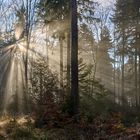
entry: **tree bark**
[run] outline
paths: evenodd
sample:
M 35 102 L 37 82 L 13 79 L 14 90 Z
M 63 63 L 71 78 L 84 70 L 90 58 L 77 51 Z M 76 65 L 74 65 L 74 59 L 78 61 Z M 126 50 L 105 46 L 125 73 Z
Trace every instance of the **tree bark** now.
M 60 88 L 62 91 L 63 87 L 63 38 L 61 36 L 59 40 L 60 42 Z
M 121 63 L 122 76 L 121 85 L 122 83 L 121 88 L 122 92 L 121 90 L 122 94 L 121 92 L 121 96 L 122 100 L 121 98 L 122 101 L 122 106 L 124 102 L 124 84 L 125 80 L 124 77 L 125 79 L 124 74 L 125 69 L 124 65 L 125 55 L 124 57 L 125 53 L 125 32 L 123 28 L 123 32 L 122 43 L 122 65 Z
M 70 47 L 70 33 L 68 29 L 67 38 L 67 93 L 69 97 L 70 93 L 70 57 L 71 59 L 70 54 L 70 50 L 71 52 Z
M 71 115 L 73 116 L 77 116 L 79 113 L 79 98 L 78 81 L 78 25 L 77 20 L 78 22 L 77 17 L 77 1 L 75 0 L 71 0 L 71 99 L 72 105 L 71 103 L 72 110 Z

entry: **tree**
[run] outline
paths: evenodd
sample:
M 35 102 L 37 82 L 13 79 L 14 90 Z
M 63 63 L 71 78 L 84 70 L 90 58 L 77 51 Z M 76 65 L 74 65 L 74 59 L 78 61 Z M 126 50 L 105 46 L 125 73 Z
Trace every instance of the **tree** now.
M 127 14 L 126 16 L 123 16 L 126 11 L 127 10 L 123 11 L 124 10 L 122 9 L 127 7 L 123 7 L 126 5 L 123 6 L 123 4 L 121 4 L 121 1 L 117 1 L 116 5 L 116 9 L 114 19 L 113 19 L 116 26 L 117 26 L 116 28 L 117 30 L 116 31 L 118 35 L 119 33 L 117 42 L 119 42 L 118 52 L 120 57 L 120 61 L 121 59 L 120 63 L 121 67 L 120 65 L 121 73 L 121 103 L 123 103 L 124 99 L 124 91 L 125 93 L 124 87 L 125 79 L 124 70 L 125 72 L 124 62 L 126 54 L 125 52 L 127 45 L 127 41 L 126 30 L 125 30 L 127 26 L 127 24 L 125 18 L 126 18 L 127 18 Z M 126 1 L 125 2 L 126 4 Z
M 26 47 L 25 62 L 25 76 L 26 88 L 25 86 L 26 90 L 27 104 L 27 108 L 30 112 L 30 108 L 28 104 L 29 104 L 28 102 L 29 100 L 28 91 L 29 71 L 29 54 L 30 44 L 32 29 L 34 23 L 35 17 L 34 19 L 35 8 L 37 1 L 35 0 L 26 0 L 25 4 L 24 2 L 25 8 L 25 22 L 26 20 L 25 25 L 25 35 Z
M 33 88 L 30 89 L 30 96 L 32 101 L 31 101 L 34 105 L 38 105 L 40 106 L 45 105 L 52 101 L 53 102 L 57 101 L 58 104 L 59 98 L 58 90 L 59 92 L 58 83 L 58 78 L 56 73 L 52 72 L 50 68 L 48 66 L 47 61 L 41 58 L 39 58 L 35 61 L 33 61 L 32 66 L 32 73 L 33 77 L 31 77 L 31 84 Z
M 135 94 L 135 101 L 136 107 L 139 103 L 139 86 L 138 82 L 139 82 L 138 76 L 139 74 L 139 70 L 138 72 L 139 67 L 138 65 L 140 61 L 139 56 L 139 51 L 138 47 L 139 41 L 139 29 L 138 31 L 139 26 L 138 21 L 139 23 L 139 11 L 140 5 L 139 1 L 126 0 L 122 1 L 121 0 L 117 0 L 116 3 L 115 13 L 113 17 L 113 22 L 114 22 L 116 27 L 117 43 L 118 46 L 117 53 L 119 56 L 121 60 L 120 63 L 121 61 L 121 86 L 122 100 L 124 95 L 124 94 L 126 91 L 128 83 L 125 79 L 126 79 L 126 63 L 128 63 L 127 59 L 131 57 L 134 61 L 134 67 L 135 69 L 133 75 L 134 91 L 133 91 Z M 133 66 L 132 64 L 132 68 L 133 70 Z
M 97 46 L 99 46 L 97 54 L 97 76 L 101 81 L 102 84 L 105 85 L 106 88 L 112 91 L 113 91 L 112 86 L 113 88 L 112 83 L 113 75 L 112 68 L 111 59 L 109 55 L 109 50 L 110 50 L 112 46 L 110 37 L 108 28 L 106 27 L 104 27 L 101 31 L 101 38 L 100 36 L 101 40 L 99 41 L 99 45 Z
M 77 1 L 75 0 L 71 0 L 71 28 L 71 101 L 72 105 L 71 103 L 72 110 L 71 114 L 75 116 L 76 115 L 78 115 L 79 111 L 79 100 L 78 83 L 78 25 L 77 20 L 78 22 L 77 17 Z
M 70 15 L 69 5 L 70 5 L 68 0 L 62 1 L 63 0 L 53 1 L 49 0 L 51 1 L 40 1 L 38 7 L 38 11 L 39 15 L 45 24 L 46 28 L 46 29 L 49 28 L 46 31 L 46 42 L 47 40 L 47 36 L 54 36 L 54 37 L 59 39 L 60 49 L 60 85 L 61 89 L 63 89 L 63 45 L 64 39 L 68 38 L 67 39 L 67 91 L 69 94 L 70 90 L 70 40 L 70 29 L 69 25 L 70 19 L 69 15 Z M 47 52 L 47 56 L 48 58 L 48 54 Z M 47 48 L 49 47 L 47 46 L 46 46 Z M 44 12 L 41 12 L 42 11 Z
M 70 77 L 70 65 L 68 61 L 70 60 L 69 56 L 70 57 L 71 56 L 71 93 L 70 97 L 71 96 L 72 110 L 71 115 L 75 115 L 78 114 L 79 99 L 78 88 L 78 34 L 77 15 L 77 3 L 76 1 L 72 1 L 70 2 L 71 12 L 71 25 L 70 38 L 70 42 L 69 41 L 69 33 L 67 33 L 68 48 L 67 53 L 67 69 L 69 73 L 68 72 L 67 77 L 68 87 L 70 84 L 69 85 Z M 44 19 L 46 24 L 50 25 L 50 27 L 53 27 L 53 24 L 55 24 L 55 19 L 57 22 L 58 23 L 62 21 L 64 22 L 67 17 L 69 14 L 69 1 L 64 1 L 58 0 L 60 1 L 40 1 L 38 8 L 39 8 L 39 11 L 45 11 L 43 12 L 38 12 L 42 15 L 39 15 Z M 60 26 L 58 31 L 56 28 L 57 31 L 53 33 L 58 35 L 64 33 L 65 31 L 61 29 L 60 30 Z M 71 55 L 69 53 L 69 44 L 71 42 Z M 60 66 L 61 72 L 61 78 L 62 76 L 62 60 L 61 61 L 61 68 Z M 60 37 L 60 43 L 62 44 L 62 40 Z M 61 46 L 61 51 L 62 49 L 62 45 Z M 61 58 L 62 58 L 62 54 L 61 53 Z M 66 31 L 69 32 L 69 31 L 70 30 Z M 69 18 L 68 21 L 69 23 Z M 62 82 L 62 77 L 61 80 Z

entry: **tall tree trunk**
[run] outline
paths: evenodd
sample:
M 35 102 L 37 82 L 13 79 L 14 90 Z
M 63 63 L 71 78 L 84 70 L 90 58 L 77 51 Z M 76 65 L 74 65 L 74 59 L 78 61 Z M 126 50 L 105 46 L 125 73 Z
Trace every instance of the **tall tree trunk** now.
M 139 57 L 139 75 L 138 75 L 139 78 L 138 78 L 138 81 L 139 83 L 138 83 L 139 88 L 138 88 L 138 94 L 139 94 L 139 103 L 140 103 L 140 46 L 138 46 L 138 57 Z M 140 45 L 140 32 L 138 37 L 138 45 Z M 139 104 L 140 105 L 140 104 Z
M 139 98 L 138 87 L 138 55 L 139 57 L 138 52 L 139 51 L 138 48 L 139 45 L 138 42 L 139 44 L 138 37 L 139 39 L 138 34 L 138 30 L 136 26 L 136 31 L 135 36 L 136 40 L 134 41 L 136 41 L 134 46 L 135 48 L 135 96 L 136 100 L 135 98 L 136 102 L 136 106 L 138 106 L 139 102 Z M 138 25 L 138 20 L 137 23 Z
M 124 81 L 125 83 L 124 74 L 124 70 L 125 70 L 124 66 L 125 56 L 124 57 L 125 53 L 125 32 L 123 28 L 123 32 L 122 43 L 122 62 L 121 66 L 122 74 L 121 89 L 122 90 L 121 93 L 122 91 L 121 96 L 122 100 L 121 98 L 122 102 L 122 106 L 124 102 Z
M 114 46 L 114 65 L 113 63 L 114 67 L 114 73 L 113 77 L 114 89 L 114 102 L 116 102 L 116 48 L 115 47 L 116 43 Z
M 122 103 L 123 105 L 124 97 L 124 53 L 122 56 L 122 67 L 121 65 L 122 69 L 121 67 L 122 73 L 122 83 L 121 81 L 122 87 L 121 86 L 122 92 L 121 90 L 122 94 L 121 92 L 122 96 L 121 94 L 122 97 Z
M 60 44 L 60 88 L 62 91 L 63 87 L 63 37 L 61 37 L 59 38 Z
M 136 107 L 138 104 L 138 93 L 137 88 L 138 90 L 137 79 L 138 74 L 137 71 L 137 46 L 135 49 L 135 96 L 136 100 L 135 98 L 136 102 Z
M 139 93 L 140 95 L 139 90 L 139 84 L 138 83 L 140 78 L 139 75 L 140 70 L 139 66 L 140 66 L 138 59 L 139 57 L 140 59 L 139 50 L 140 50 L 139 46 L 140 44 L 138 43 L 140 43 L 139 39 L 139 35 L 138 30 L 139 30 L 136 26 L 136 40 L 135 44 L 136 42 L 135 47 L 135 85 L 136 99 L 136 106 L 140 105 L 139 104 L 139 100 L 140 96 Z M 137 22 L 137 26 L 139 24 L 138 20 Z
M 116 57 L 117 59 L 116 54 L 116 39 L 115 28 L 114 30 L 114 53 L 113 51 L 114 55 L 114 65 L 113 63 L 114 67 L 113 79 L 114 89 L 114 102 L 116 102 Z
M 136 100 L 136 105 L 139 106 L 140 100 L 140 31 L 139 27 L 140 28 L 139 24 L 140 22 L 140 17 L 139 19 L 140 15 L 140 1 L 138 0 L 136 0 L 134 1 L 136 13 L 136 28 L 135 26 L 136 30 L 136 40 L 135 44 L 136 42 L 135 49 L 135 86 L 137 99 Z
M 43 85 L 42 87 L 43 82 L 42 77 L 42 72 L 40 68 L 40 78 L 39 76 L 40 80 L 40 88 L 39 86 L 40 90 L 40 105 L 43 105 Z
M 70 32 L 68 29 L 67 38 L 67 93 L 69 97 L 70 94 Z
M 139 86 L 138 90 L 139 100 L 139 106 L 140 104 L 140 1 L 138 0 L 136 2 L 137 8 L 137 12 L 138 10 L 137 15 L 137 19 L 138 17 L 137 22 L 137 29 L 138 27 L 137 31 L 138 30 L 137 34 L 139 35 L 137 36 L 138 42 L 137 46 L 138 44 L 137 48 L 138 46 L 138 52 L 139 62 L 138 66 L 139 64 L 139 68 L 138 73 L 139 73 L 138 78 L 139 76 L 138 81 L 138 88 Z
M 47 33 L 47 24 L 46 27 L 46 49 L 47 61 L 48 67 L 49 65 L 49 50 L 48 46 Z
M 79 98 L 78 81 L 78 25 L 77 20 L 78 22 L 77 17 L 77 1 L 75 0 L 71 0 L 71 101 L 72 105 L 71 103 L 72 110 L 71 115 L 76 116 L 79 114 Z
M 118 85 L 118 95 L 119 99 L 118 97 L 119 105 L 123 104 L 122 103 L 121 98 L 121 79 L 122 79 L 121 75 L 121 71 L 120 69 L 118 72 L 118 83 L 117 81 Z M 117 61 L 119 62 L 118 65 L 119 68 L 121 69 L 121 56 L 119 56 Z
M 29 102 L 28 93 L 28 62 L 29 52 L 30 38 L 30 16 L 31 4 L 31 0 L 26 0 L 26 33 L 25 31 L 26 35 L 26 52 L 25 56 L 26 54 L 25 59 L 25 82 L 26 86 L 25 89 L 26 87 L 25 93 L 26 91 L 25 95 L 26 93 L 25 98 L 27 99 L 25 99 L 27 111 L 29 111 L 29 104 L 28 100 Z
M 27 19 L 29 19 L 28 15 L 29 16 L 28 12 L 29 14 L 29 1 L 27 0 L 26 3 L 27 1 L 26 8 L 26 50 L 25 63 L 25 76 L 26 86 L 26 90 L 28 85 L 27 82 L 28 84 L 28 71 L 27 73 L 28 69 L 28 57 L 29 43 L 29 22 L 28 24 L 29 20 Z

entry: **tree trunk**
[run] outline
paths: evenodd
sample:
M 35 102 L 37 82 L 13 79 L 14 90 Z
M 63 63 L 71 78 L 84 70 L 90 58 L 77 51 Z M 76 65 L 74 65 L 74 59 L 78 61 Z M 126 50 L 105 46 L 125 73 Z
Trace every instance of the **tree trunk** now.
M 114 89 L 114 102 L 116 102 L 116 46 L 115 48 L 116 43 L 114 46 L 114 65 L 113 63 L 114 67 L 114 73 L 113 77 Z
M 139 56 L 138 54 L 139 58 L 139 76 L 138 74 L 139 80 L 138 78 L 139 84 L 138 82 L 139 86 L 138 90 L 139 98 L 139 103 L 140 101 L 140 46 L 139 48 Z M 138 44 L 140 44 L 140 34 L 139 32 L 139 37 Z
M 49 50 L 48 46 L 47 33 L 47 24 L 46 27 L 46 49 L 47 61 L 48 67 L 49 65 Z
M 70 94 L 70 34 L 68 30 L 67 37 L 67 93 L 69 97 Z
M 63 90 L 63 38 L 61 36 L 59 40 L 60 42 L 60 89 Z
M 25 31 L 26 35 L 26 52 L 25 56 L 26 54 L 25 59 L 25 80 L 26 84 L 25 82 L 26 85 L 25 90 L 26 94 L 25 92 L 26 96 L 25 94 L 26 99 L 25 99 L 27 111 L 29 110 L 29 106 L 28 103 L 29 105 L 28 100 L 29 102 L 28 95 L 28 61 L 29 53 L 30 39 L 30 14 L 31 6 L 30 8 L 31 4 L 31 1 L 27 0 L 26 3 L 27 1 L 26 8 L 26 33 Z
M 121 96 L 122 100 L 121 98 L 122 101 L 122 106 L 124 102 L 124 81 L 125 83 L 124 74 L 124 69 L 125 71 L 124 65 L 125 55 L 124 57 L 125 53 L 125 32 L 123 28 L 123 32 L 122 43 L 122 65 L 121 63 L 122 76 L 121 85 L 122 83 L 121 88 L 122 92 L 121 90 L 122 94 L 121 92 Z
M 137 92 L 138 94 L 137 88 L 138 90 L 137 79 L 137 48 L 135 48 L 135 96 L 136 100 L 135 98 L 136 102 L 136 107 L 138 104 L 138 97 L 136 96 L 138 96 Z
M 71 101 L 72 105 L 71 103 L 72 110 L 71 115 L 73 116 L 77 116 L 79 113 L 79 99 L 78 82 L 78 31 L 77 14 L 77 1 L 75 0 L 71 0 Z

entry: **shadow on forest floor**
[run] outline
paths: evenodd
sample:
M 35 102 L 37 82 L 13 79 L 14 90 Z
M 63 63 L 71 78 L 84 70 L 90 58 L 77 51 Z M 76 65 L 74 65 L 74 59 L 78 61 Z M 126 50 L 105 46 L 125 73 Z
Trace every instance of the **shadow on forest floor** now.
M 119 123 L 114 120 L 111 123 L 113 124 L 109 124 L 105 122 L 104 123 L 99 121 L 100 120 L 96 120 L 96 123 L 86 125 L 81 123 L 77 124 L 72 123 L 64 126 L 58 127 L 53 127 L 49 129 L 46 126 L 40 129 L 36 128 L 35 125 L 35 120 L 32 118 L 28 116 L 23 116 L 15 118 L 7 116 L 0 118 L 0 140 L 139 140 L 140 138 L 140 124 L 138 124 L 132 127 L 126 128 L 123 124 Z

